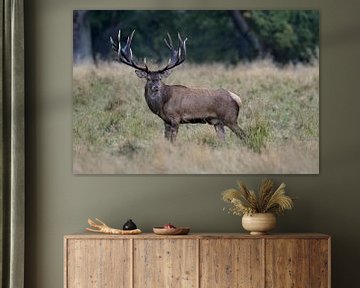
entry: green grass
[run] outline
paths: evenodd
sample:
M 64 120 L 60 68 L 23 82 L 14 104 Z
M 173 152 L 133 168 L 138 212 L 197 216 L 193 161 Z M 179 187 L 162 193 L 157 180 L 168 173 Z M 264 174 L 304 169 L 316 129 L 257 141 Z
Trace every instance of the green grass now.
M 238 122 L 248 136 L 246 141 L 242 141 L 226 128 L 226 142 L 218 141 L 213 127 L 209 125 L 181 125 L 176 143 L 172 145 L 163 139 L 163 122 L 148 109 L 143 95 L 144 82 L 136 76 L 132 68 L 117 63 L 103 64 L 98 67 L 88 66 L 75 66 L 73 72 L 73 132 L 74 172 L 82 174 L 116 173 L 232 173 L 236 174 L 271 173 L 318 173 L 319 164 L 319 65 L 307 66 L 290 66 L 279 69 L 268 61 L 240 65 L 229 68 L 220 65 L 185 65 L 175 70 L 165 82 L 169 84 L 182 84 L 190 87 L 223 88 L 238 94 L 242 98 L 243 106 L 240 110 Z

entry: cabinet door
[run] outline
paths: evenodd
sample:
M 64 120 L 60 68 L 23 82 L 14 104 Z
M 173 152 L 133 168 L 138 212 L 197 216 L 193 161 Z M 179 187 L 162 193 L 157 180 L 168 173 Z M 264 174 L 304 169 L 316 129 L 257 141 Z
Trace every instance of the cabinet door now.
M 184 287 L 188 288 L 197 287 L 197 240 L 191 239 L 140 239 L 134 241 L 134 288 L 168 288 Z
M 312 239 L 310 242 L 310 288 L 326 288 L 330 287 L 330 264 L 330 240 L 324 239 Z
M 259 239 L 204 239 L 200 241 L 200 287 L 206 288 L 210 287 L 215 288 L 256 288 L 263 287 L 264 283 L 263 242 Z
M 101 239 L 97 240 L 93 239 L 67 239 L 66 257 L 67 261 L 66 265 L 65 286 L 67 288 L 127 288 L 131 287 L 131 251 L 130 240 L 109 240 Z
M 309 272 L 310 268 L 309 255 L 309 240 L 303 239 L 266 239 L 266 287 L 269 288 L 273 287 L 276 288 L 286 288 L 290 287 L 294 288 L 298 287 L 299 288 L 309 287 Z

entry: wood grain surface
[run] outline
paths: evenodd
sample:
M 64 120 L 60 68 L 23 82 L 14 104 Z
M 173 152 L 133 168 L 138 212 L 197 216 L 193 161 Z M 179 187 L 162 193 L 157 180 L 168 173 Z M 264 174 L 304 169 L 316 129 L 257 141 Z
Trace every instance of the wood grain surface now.
M 168 239 L 134 240 L 134 288 L 141 288 L 170 287 L 179 288 L 184 287 L 193 288 L 197 287 L 197 253 L 197 241 L 192 239 Z
M 65 279 L 65 287 L 78 288 L 98 288 L 102 287 L 111 288 L 127 288 L 131 287 L 131 269 L 130 240 L 91 240 L 72 240 L 67 243 L 67 279 Z
M 310 287 L 319 288 L 328 288 L 327 284 L 331 282 L 330 275 L 330 245 L 330 241 L 322 239 L 313 239 L 310 243 Z
M 85 233 L 70 234 L 63 237 L 66 239 L 169 239 L 170 236 L 173 239 L 207 239 L 211 238 L 220 239 L 273 239 L 315 239 L 328 239 L 331 237 L 328 235 L 317 233 L 300 233 L 276 234 L 274 233 L 262 235 L 251 235 L 248 233 L 190 233 L 187 235 L 175 235 L 169 236 L 165 235 L 157 235 L 153 233 L 144 233 L 137 235 L 112 235 L 108 234 L 96 233 L 84 232 Z
M 276 234 L 257 236 L 250 236 L 246 234 L 210 234 L 204 233 L 181 236 L 170 236 L 147 234 L 128 236 L 86 234 L 66 235 L 64 243 L 64 288 L 71 288 L 168 288 L 278 288 L 331 288 L 331 256 L 330 237 L 322 234 Z
M 286 240 L 282 239 L 278 240 L 270 239 L 266 239 L 266 260 L 265 264 L 266 268 L 266 287 L 286 288 L 288 287 L 297 288 L 311 287 L 309 286 L 310 272 L 310 255 L 309 246 L 310 242 L 309 240 L 301 239 L 296 240 L 292 239 Z
M 263 252 L 262 241 L 264 240 L 258 239 L 253 240 L 247 239 L 207 239 L 201 241 L 200 254 L 200 287 L 227 288 L 243 287 L 256 288 L 263 287 L 263 277 L 262 273 L 264 265 L 263 260 Z

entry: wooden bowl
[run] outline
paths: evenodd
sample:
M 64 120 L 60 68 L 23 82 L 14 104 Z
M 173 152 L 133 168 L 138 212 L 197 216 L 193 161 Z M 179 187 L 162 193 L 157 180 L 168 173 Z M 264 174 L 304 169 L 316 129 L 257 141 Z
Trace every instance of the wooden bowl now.
M 189 233 L 190 229 L 189 227 L 185 227 L 169 228 L 158 227 L 154 227 L 153 230 L 154 233 L 158 235 L 185 235 Z

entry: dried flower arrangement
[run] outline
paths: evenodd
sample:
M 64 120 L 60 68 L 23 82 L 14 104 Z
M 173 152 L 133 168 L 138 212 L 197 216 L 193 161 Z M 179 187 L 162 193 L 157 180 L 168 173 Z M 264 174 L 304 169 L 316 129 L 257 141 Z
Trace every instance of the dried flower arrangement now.
M 294 199 L 289 196 L 285 195 L 285 189 L 286 185 L 282 182 L 276 190 L 273 189 L 274 185 L 273 181 L 269 179 L 264 179 L 260 186 L 258 194 L 253 191 L 248 189 L 242 181 L 238 181 L 238 189 L 231 188 L 223 192 L 222 199 L 232 205 L 229 209 L 229 213 L 240 216 L 245 215 L 250 215 L 258 213 L 264 213 L 283 214 L 287 210 L 291 210 L 294 205 Z

